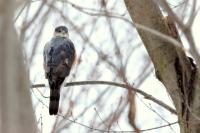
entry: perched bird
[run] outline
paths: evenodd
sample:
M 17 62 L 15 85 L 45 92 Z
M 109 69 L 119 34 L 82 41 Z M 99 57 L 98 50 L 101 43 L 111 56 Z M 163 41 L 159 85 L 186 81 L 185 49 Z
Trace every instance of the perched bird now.
M 49 114 L 52 115 L 56 115 L 58 111 L 60 95 L 60 89 L 61 85 L 66 77 L 70 74 L 70 71 L 75 61 L 76 55 L 76 53 L 75 48 L 73 43 L 69 38 L 68 29 L 64 26 L 59 26 L 55 28 L 55 29 L 53 38 L 45 45 L 43 53 L 44 60 L 45 78 L 47 78 L 49 82 L 50 90 L 50 95 L 49 110 Z

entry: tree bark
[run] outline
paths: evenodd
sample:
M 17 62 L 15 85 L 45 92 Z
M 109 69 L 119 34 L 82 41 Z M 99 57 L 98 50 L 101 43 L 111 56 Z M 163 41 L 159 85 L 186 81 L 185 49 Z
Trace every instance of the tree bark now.
M 184 50 L 183 50 L 181 45 L 177 46 L 171 43 L 167 40 L 162 39 L 155 35 L 143 30 L 136 27 L 137 30 L 143 42 L 154 65 L 156 73 L 157 78 L 163 83 L 167 90 L 167 91 L 172 99 L 177 112 L 178 119 L 180 127 L 181 133 L 196 133 L 200 132 L 200 126 L 198 118 L 200 118 L 200 100 L 200 91 L 199 72 L 191 58 L 187 57 Z M 179 41 L 181 40 L 172 36 L 174 35 L 169 33 L 171 29 L 167 26 L 163 16 L 157 4 L 152 1 L 154 0 L 124 0 L 128 11 L 133 22 L 137 23 L 160 32 L 166 35 L 173 37 Z
M 0 42 L 1 40 L 0 47 L 0 132 L 5 133 L 16 133 L 29 132 L 33 133 L 37 131 L 36 130 L 35 120 L 30 94 L 29 87 L 29 83 L 27 69 L 25 66 L 25 61 L 23 58 L 22 46 L 19 42 L 13 23 L 14 12 L 16 7 L 16 1 L 10 0 L 0 0 Z

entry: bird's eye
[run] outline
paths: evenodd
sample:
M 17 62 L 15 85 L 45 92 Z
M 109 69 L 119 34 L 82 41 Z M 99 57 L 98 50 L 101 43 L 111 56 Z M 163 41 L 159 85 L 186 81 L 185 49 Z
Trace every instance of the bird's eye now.
M 61 31 L 62 30 L 58 30 L 59 34 Z

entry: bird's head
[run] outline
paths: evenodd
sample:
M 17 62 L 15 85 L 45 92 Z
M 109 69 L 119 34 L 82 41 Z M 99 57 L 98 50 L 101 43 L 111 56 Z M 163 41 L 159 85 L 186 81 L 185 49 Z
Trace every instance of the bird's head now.
M 55 28 L 54 35 L 55 37 L 59 36 L 57 37 L 63 37 L 68 38 L 69 36 L 67 27 L 63 26 L 59 26 Z

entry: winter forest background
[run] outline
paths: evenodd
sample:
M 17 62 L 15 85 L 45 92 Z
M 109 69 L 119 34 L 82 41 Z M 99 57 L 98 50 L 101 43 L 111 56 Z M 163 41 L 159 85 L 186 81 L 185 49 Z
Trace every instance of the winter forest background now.
M 0 132 L 56 132 L 86 133 L 89 132 L 124 132 L 171 133 L 196 133 L 200 132 L 200 110 L 199 106 L 200 84 L 198 67 L 200 63 L 199 46 L 200 15 L 199 14 L 200 4 L 198 0 L 123 0 L 37 0 L 27 1 L 19 0 L 15 1 L 9 0 L 0 0 L 0 76 Z M 64 25 L 68 27 L 70 39 L 73 41 L 76 49 L 77 57 L 76 65 L 72 70 L 70 76 L 66 78 L 61 90 L 61 96 L 59 112 L 57 116 L 50 116 L 48 112 L 49 96 L 49 90 L 48 83 L 44 76 L 43 63 L 43 46 L 51 39 L 55 26 Z M 174 33 L 168 26 L 166 16 L 170 16 L 171 24 L 177 27 L 178 33 Z M 192 58 L 192 64 L 188 56 Z

